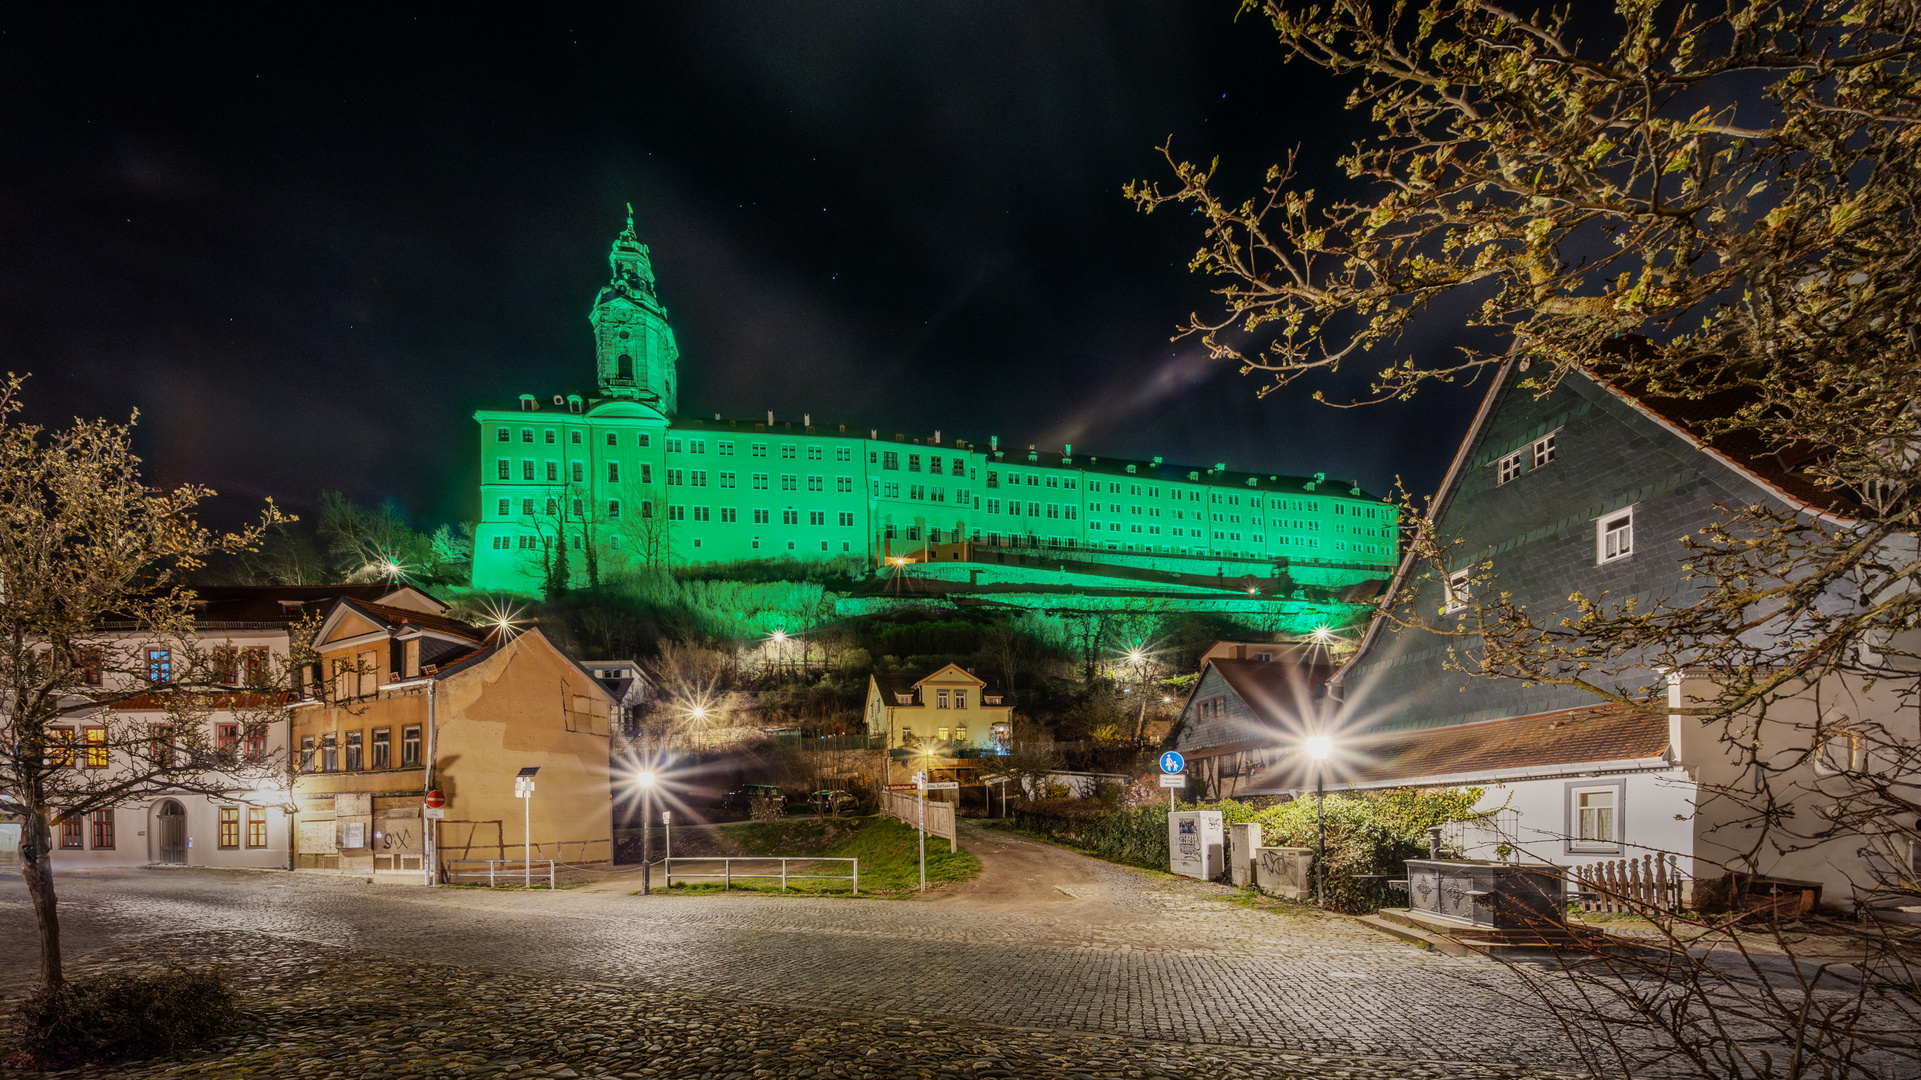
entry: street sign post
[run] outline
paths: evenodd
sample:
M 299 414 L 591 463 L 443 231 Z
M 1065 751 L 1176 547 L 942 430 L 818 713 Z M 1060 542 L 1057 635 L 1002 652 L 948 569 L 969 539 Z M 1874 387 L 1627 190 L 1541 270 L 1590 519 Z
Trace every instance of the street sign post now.
M 1183 756 L 1178 751 L 1168 750 L 1159 758 L 1159 765 L 1162 770 L 1161 785 L 1169 790 L 1170 812 L 1174 810 L 1176 803 L 1176 791 L 1186 786 L 1186 780 L 1183 774 L 1185 762 Z
M 925 812 L 927 779 L 925 773 L 917 773 L 914 778 L 919 789 L 917 794 L 918 816 L 918 840 L 920 871 L 920 880 L 919 891 L 925 891 L 926 866 L 925 853 Z

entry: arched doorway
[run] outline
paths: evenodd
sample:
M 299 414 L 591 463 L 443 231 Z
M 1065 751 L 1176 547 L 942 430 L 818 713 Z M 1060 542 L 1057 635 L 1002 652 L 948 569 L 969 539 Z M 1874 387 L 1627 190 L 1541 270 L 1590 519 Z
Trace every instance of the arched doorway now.
M 170 799 L 162 802 L 158 808 L 156 818 L 158 862 L 165 865 L 185 865 L 187 861 L 187 822 L 184 807 L 178 802 Z

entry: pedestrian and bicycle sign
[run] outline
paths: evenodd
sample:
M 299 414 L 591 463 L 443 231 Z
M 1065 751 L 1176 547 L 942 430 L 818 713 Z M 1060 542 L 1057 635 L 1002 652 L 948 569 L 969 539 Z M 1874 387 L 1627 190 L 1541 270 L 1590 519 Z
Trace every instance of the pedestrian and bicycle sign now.
M 1163 773 L 1171 775 L 1182 773 L 1184 769 L 1184 758 L 1179 752 L 1169 750 L 1159 758 L 1160 767 Z

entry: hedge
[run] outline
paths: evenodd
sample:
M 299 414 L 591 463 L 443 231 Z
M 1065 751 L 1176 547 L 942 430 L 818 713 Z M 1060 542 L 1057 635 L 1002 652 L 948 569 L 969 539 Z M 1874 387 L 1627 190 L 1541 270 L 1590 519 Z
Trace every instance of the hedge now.
M 1480 817 L 1473 809 L 1484 793 L 1479 788 L 1447 791 L 1390 790 L 1326 796 L 1327 907 L 1357 914 L 1405 904 L 1405 893 L 1390 889 L 1383 880 L 1363 877 L 1378 874 L 1405 877 L 1405 859 L 1427 854 L 1428 827 Z M 1158 804 L 1114 810 L 1096 800 L 1032 800 L 1016 810 L 1014 826 L 1122 863 L 1161 870 L 1168 868 L 1167 807 Z M 1181 808 L 1219 810 L 1226 824 L 1259 822 L 1265 845 L 1317 848 L 1316 800 L 1305 798 L 1263 808 L 1228 800 L 1204 807 L 1184 803 Z

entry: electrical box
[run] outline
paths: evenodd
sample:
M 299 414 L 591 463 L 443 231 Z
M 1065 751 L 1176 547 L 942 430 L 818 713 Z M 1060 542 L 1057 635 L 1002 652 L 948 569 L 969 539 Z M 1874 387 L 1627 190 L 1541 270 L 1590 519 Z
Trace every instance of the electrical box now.
M 1222 814 L 1218 811 L 1176 811 L 1168 814 L 1170 873 L 1210 881 L 1224 872 L 1225 840 Z
M 1231 883 L 1237 887 L 1248 887 L 1254 885 L 1254 852 L 1263 845 L 1263 826 L 1257 822 L 1242 822 L 1229 827 L 1231 841 L 1229 854 L 1230 876 Z

